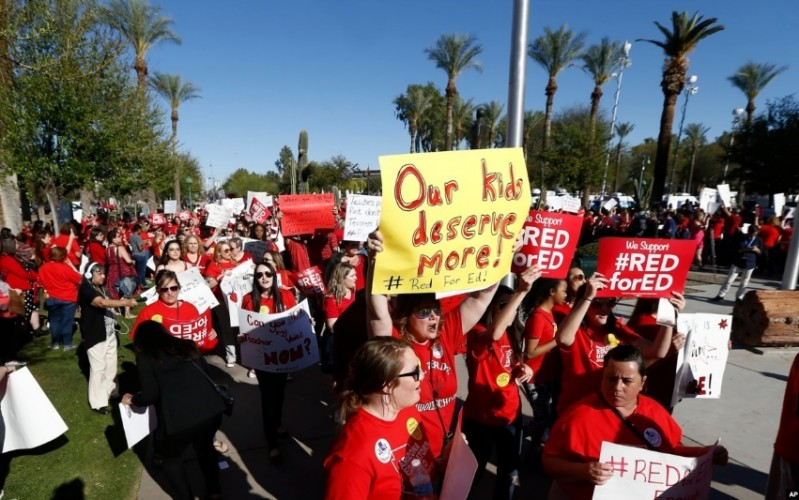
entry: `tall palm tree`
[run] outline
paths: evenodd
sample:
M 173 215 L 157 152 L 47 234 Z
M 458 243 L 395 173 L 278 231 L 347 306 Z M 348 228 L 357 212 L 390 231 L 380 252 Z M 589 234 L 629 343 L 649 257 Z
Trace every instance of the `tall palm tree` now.
M 464 137 L 464 131 L 470 130 L 473 122 L 472 116 L 474 112 L 473 98 L 465 101 L 459 96 L 456 96 L 453 109 L 454 134 L 453 147 L 456 150 L 460 149 L 460 145 Z
M 685 128 L 685 132 L 686 140 L 689 146 L 690 152 L 690 164 L 689 173 L 687 181 L 686 192 L 690 194 L 691 192 L 697 152 L 699 148 L 705 146 L 707 143 L 706 134 L 709 132 L 710 128 L 705 126 L 701 123 L 690 123 Z
M 592 45 L 586 49 L 580 58 L 583 62 L 582 69 L 590 75 L 595 85 L 591 95 L 590 126 L 590 134 L 592 139 L 594 138 L 596 126 L 596 119 L 598 114 L 600 101 L 603 94 L 602 88 L 612 77 L 612 72 L 618 65 L 623 53 L 622 44 L 619 42 L 611 42 L 608 37 L 603 37 L 600 43 Z
M 447 74 L 448 80 L 445 93 L 446 97 L 447 123 L 445 145 L 445 150 L 452 151 L 453 137 L 453 116 L 454 102 L 457 91 L 455 81 L 460 74 L 472 67 L 481 73 L 482 69 L 480 62 L 476 58 L 482 51 L 482 47 L 477 43 L 477 39 L 471 35 L 450 34 L 441 36 L 436 42 L 435 46 L 425 49 L 429 59 L 435 62 L 437 67 L 443 69 Z
M 177 153 L 177 127 L 179 119 L 179 107 L 183 102 L 200 97 L 199 88 L 190 82 L 183 82 L 179 75 L 166 74 L 157 72 L 150 79 L 150 84 L 152 88 L 168 102 L 171 108 L 171 115 L 172 133 L 171 140 L 173 153 Z M 181 178 L 180 171 L 180 161 L 175 161 L 175 197 L 180 205 L 180 182 Z
M 724 29 L 724 25 L 718 25 L 716 18 L 705 19 L 696 12 L 691 16 L 686 12 L 673 11 L 671 20 L 672 24 L 671 30 L 657 22 L 655 24 L 665 38 L 661 41 L 648 39 L 642 40 L 662 48 L 666 56 L 661 84 L 664 100 L 657 146 L 651 202 L 651 206 L 659 206 L 663 195 L 667 173 L 673 123 L 676 102 L 686 83 L 686 76 L 689 66 L 688 54 L 693 51 L 701 40 Z
M 410 153 L 416 152 L 416 138 L 419 122 L 432 106 L 432 97 L 424 91 L 423 88 L 417 86 L 410 89 L 409 90 L 404 103 L 405 107 L 404 111 L 408 126 L 410 137 Z
M 616 150 L 616 158 L 614 175 L 613 192 L 618 192 L 618 185 L 621 155 L 623 147 L 623 139 L 632 132 L 634 128 L 634 124 L 627 122 L 623 122 L 615 125 L 615 132 L 619 139 Z
M 121 33 L 123 37 L 133 48 L 135 57 L 133 67 L 137 74 L 138 89 L 143 90 L 146 86 L 146 81 L 148 73 L 146 58 L 147 52 L 154 46 L 162 42 L 172 42 L 180 45 L 180 39 L 171 29 L 173 22 L 171 17 L 161 14 L 161 7 L 148 4 L 148 0 L 111 0 L 107 8 L 108 16 L 108 22 Z
M 492 101 L 481 106 L 484 110 L 483 117 L 484 123 L 486 127 L 486 132 L 487 140 L 485 145 L 488 149 L 494 147 L 494 143 L 497 133 L 498 126 L 504 112 L 504 104 L 498 101 Z
M 776 65 L 768 63 L 755 63 L 750 61 L 740 67 L 736 73 L 728 78 L 732 85 L 742 91 L 747 96 L 747 104 L 746 108 L 747 116 L 747 123 L 751 123 L 756 108 L 754 101 L 761 91 L 777 76 L 789 68 L 786 66 L 776 67 Z

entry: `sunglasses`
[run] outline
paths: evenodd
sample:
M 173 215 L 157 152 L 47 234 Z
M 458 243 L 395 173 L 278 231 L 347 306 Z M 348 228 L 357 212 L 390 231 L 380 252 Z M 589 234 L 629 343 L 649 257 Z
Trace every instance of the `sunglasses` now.
M 397 378 L 407 377 L 411 377 L 415 382 L 418 382 L 420 378 L 421 372 L 421 368 L 417 365 L 415 369 L 412 371 L 406 373 L 402 373 L 397 376 Z
M 260 279 L 264 277 L 269 278 L 273 278 L 274 274 L 270 272 L 256 272 L 254 275 L 255 279 Z
M 231 249 L 229 248 L 225 248 L 221 250 L 221 253 L 230 253 L 231 251 Z
M 586 279 L 584 274 L 578 274 L 573 276 L 569 279 L 580 281 L 584 281 Z
M 437 317 L 441 316 L 441 307 L 435 307 L 433 308 L 425 308 L 417 310 L 413 314 L 416 318 L 421 319 L 428 319 L 434 312 Z
M 171 285 L 173 286 L 166 287 L 162 287 L 158 289 L 160 293 L 175 292 L 179 291 L 181 286 L 177 285 Z
M 618 303 L 618 299 L 594 299 L 592 304 L 598 308 L 606 308 L 611 309 Z

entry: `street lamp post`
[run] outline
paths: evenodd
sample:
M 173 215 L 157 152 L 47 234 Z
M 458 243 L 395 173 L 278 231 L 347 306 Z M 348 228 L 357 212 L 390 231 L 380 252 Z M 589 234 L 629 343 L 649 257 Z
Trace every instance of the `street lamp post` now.
M 191 189 L 193 182 L 193 181 L 192 177 L 188 176 L 184 179 L 184 181 L 187 185 L 188 193 L 189 209 L 191 212 L 192 208 L 192 193 Z
M 618 74 L 614 73 L 612 77 L 617 79 L 617 87 L 615 92 L 610 131 L 607 147 L 601 191 L 601 196 L 605 194 L 607 186 L 607 180 L 612 143 L 615 135 L 615 125 L 617 114 L 624 69 L 631 66 L 632 62 L 629 56 L 632 44 L 626 40 L 623 46 L 623 52 L 619 60 L 619 70 Z
M 732 127 L 730 135 L 730 142 L 729 146 L 731 150 L 734 143 L 734 139 L 736 127 L 740 123 L 741 117 L 745 111 L 743 108 L 737 108 L 733 110 L 733 116 Z M 723 172 L 723 178 L 722 183 L 725 184 L 730 162 L 730 154 L 728 154 L 726 160 Z
M 680 147 L 681 139 L 689 98 L 691 95 L 695 95 L 698 91 L 698 87 L 695 82 L 699 79 L 696 75 L 692 75 L 688 80 L 684 91 L 685 93 L 685 100 L 683 106 L 681 119 L 679 127 L 672 170 L 669 185 L 669 195 L 673 190 L 674 182 L 680 151 Z

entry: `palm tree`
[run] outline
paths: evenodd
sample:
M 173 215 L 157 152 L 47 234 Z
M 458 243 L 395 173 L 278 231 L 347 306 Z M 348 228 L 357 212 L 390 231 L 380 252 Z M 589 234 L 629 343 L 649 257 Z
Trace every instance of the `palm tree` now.
M 651 206 L 659 206 L 664 190 L 667 173 L 673 123 L 676 102 L 685 85 L 689 62 L 687 55 L 694 50 L 701 40 L 725 28 L 717 24 L 717 18 L 705 19 L 697 13 L 690 16 L 685 12 L 673 11 L 672 16 L 672 29 L 670 30 L 657 22 L 654 23 L 664 36 L 664 40 L 642 40 L 662 48 L 666 56 L 661 84 L 661 88 L 664 95 L 664 101 L 660 124 L 652 190 Z
M 596 118 L 598 114 L 600 100 L 603 95 L 602 86 L 608 82 L 612 77 L 612 72 L 618 64 L 623 54 L 622 44 L 619 42 L 611 42 L 608 37 L 603 37 L 600 43 L 590 46 L 581 56 L 583 63 L 582 69 L 590 75 L 594 82 L 594 88 L 591 94 L 590 127 L 590 134 L 592 139 L 594 138 L 596 126 Z
M 177 152 L 177 127 L 179 119 L 179 115 L 178 111 L 180 104 L 188 100 L 200 97 L 199 88 L 190 82 L 183 82 L 179 75 L 166 74 L 157 72 L 150 80 L 150 86 L 168 102 L 171 108 L 171 112 L 172 134 L 171 139 L 173 154 Z M 180 182 L 181 178 L 180 171 L 180 162 L 175 162 L 175 197 L 180 205 Z
M 173 21 L 170 17 L 161 14 L 161 8 L 157 6 L 151 6 L 147 0 L 111 0 L 107 9 L 109 23 L 120 32 L 125 40 L 133 47 L 135 58 L 133 67 L 137 74 L 137 83 L 140 90 L 145 89 L 148 70 L 146 59 L 147 52 L 154 46 L 162 42 L 172 42 L 180 45 L 180 39 L 171 29 Z
M 776 65 L 768 63 L 755 63 L 750 61 L 739 68 L 737 72 L 728 78 L 732 85 L 742 91 L 747 96 L 747 104 L 746 108 L 747 116 L 747 123 L 751 123 L 756 108 L 754 102 L 759 93 L 777 76 L 789 68 L 786 66 L 776 67 Z
M 618 192 L 618 184 L 620 165 L 621 154 L 623 147 L 623 139 L 632 132 L 634 128 L 634 124 L 627 122 L 623 122 L 615 125 L 615 132 L 619 139 L 616 150 L 616 157 L 613 188 L 613 192 Z
M 472 117 L 474 110 L 473 98 L 465 101 L 459 96 L 456 96 L 453 109 L 454 135 L 453 148 L 456 150 L 460 149 L 460 145 L 464 137 L 464 130 L 470 130 L 473 122 Z
M 410 153 L 418 152 L 415 147 L 416 143 L 416 137 L 418 129 L 418 124 L 425 114 L 432 107 L 432 101 L 431 96 L 424 92 L 423 88 L 417 86 L 410 89 L 409 90 L 404 103 L 405 107 L 404 111 L 408 126 L 410 137 Z
M 686 126 L 685 131 L 685 135 L 691 152 L 690 157 L 690 165 L 689 174 L 687 182 L 686 192 L 690 194 L 691 193 L 694 169 L 695 165 L 697 152 L 699 148 L 707 144 L 706 134 L 710 131 L 710 127 L 704 127 L 702 123 L 691 123 Z
M 504 104 L 497 101 L 492 101 L 487 104 L 482 105 L 483 111 L 483 118 L 486 129 L 487 140 L 485 145 L 488 149 L 494 147 L 494 143 L 497 133 L 498 126 L 504 111 Z
M 453 116 L 454 102 L 457 91 L 455 81 L 460 74 L 471 67 L 482 72 L 481 64 L 475 59 L 482 51 L 482 47 L 477 42 L 476 38 L 471 35 L 464 35 L 452 34 L 450 35 L 442 35 L 436 42 L 435 46 L 425 50 L 429 59 L 435 62 L 437 67 L 443 69 L 447 74 L 448 80 L 445 93 L 446 97 L 447 121 L 445 148 L 446 152 L 452 150 L 453 138 Z

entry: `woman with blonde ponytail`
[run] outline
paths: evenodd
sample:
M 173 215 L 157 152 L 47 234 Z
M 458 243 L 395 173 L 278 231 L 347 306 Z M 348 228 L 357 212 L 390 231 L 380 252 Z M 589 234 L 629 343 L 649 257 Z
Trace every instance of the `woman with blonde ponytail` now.
M 328 476 L 325 499 L 400 498 L 403 493 L 412 491 L 408 473 L 412 470 L 411 462 L 418 458 L 428 475 L 433 476 L 434 460 L 422 426 L 420 414 L 415 405 L 420 399 L 420 383 L 423 378 L 418 359 L 408 344 L 403 340 L 387 337 L 370 339 L 360 347 L 351 361 L 349 374 L 340 395 L 342 419 L 345 423 L 324 464 Z

